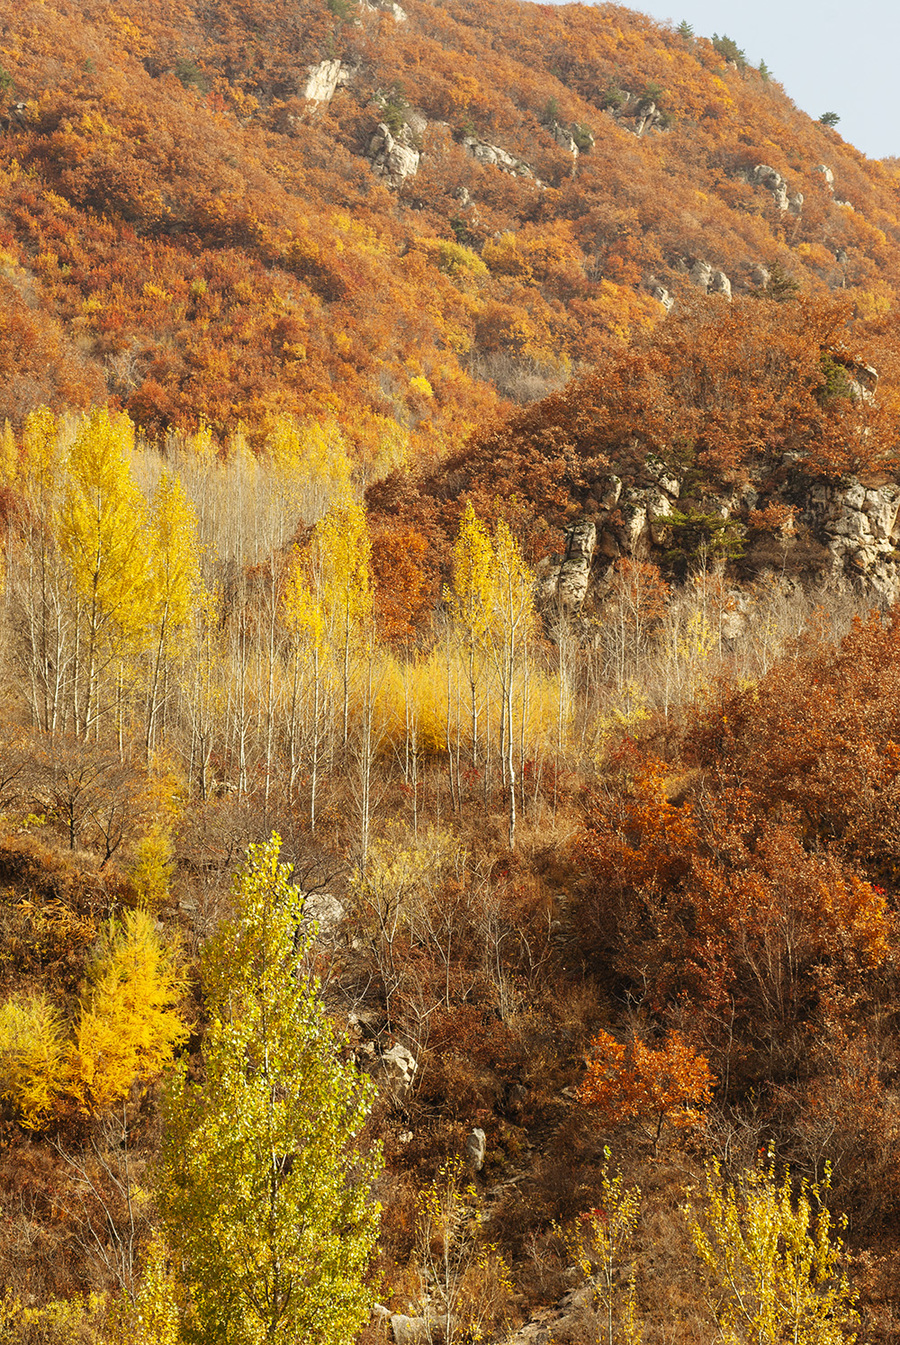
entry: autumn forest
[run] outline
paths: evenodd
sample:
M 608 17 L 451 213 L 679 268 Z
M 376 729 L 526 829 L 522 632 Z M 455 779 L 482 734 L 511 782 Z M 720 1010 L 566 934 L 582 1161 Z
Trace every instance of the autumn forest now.
M 610 4 L 553 6 L 506 0 L 217 0 L 0 3 L 0 1345 L 475 1345 L 889 1344 L 900 1332 L 900 458 L 900 160 L 867 161 L 826 117 L 814 122 L 725 35 L 704 36 Z

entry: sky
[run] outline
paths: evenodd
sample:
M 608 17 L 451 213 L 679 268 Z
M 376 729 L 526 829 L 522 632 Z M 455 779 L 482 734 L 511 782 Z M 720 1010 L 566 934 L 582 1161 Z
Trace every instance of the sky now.
M 839 114 L 838 133 L 870 158 L 900 156 L 900 0 L 776 0 L 617 0 L 660 21 L 690 22 L 696 35 L 711 38 L 714 32 L 732 38 L 754 67 L 764 59 L 773 76 L 797 106 L 815 119 L 828 110 Z

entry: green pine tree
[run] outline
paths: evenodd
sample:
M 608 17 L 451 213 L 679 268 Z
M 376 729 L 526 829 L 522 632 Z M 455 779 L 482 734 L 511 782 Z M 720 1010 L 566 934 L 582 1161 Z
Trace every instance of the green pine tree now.
M 324 1009 L 317 984 L 305 967 L 309 944 L 296 935 L 303 897 L 290 881 L 290 867 L 278 862 L 280 839 L 275 835 L 266 845 L 251 848 L 233 889 L 234 915 L 207 944 L 201 964 L 209 1024 L 204 1044 L 204 1081 L 194 1084 L 182 1068 L 167 1095 L 159 1199 L 166 1233 L 192 1304 L 184 1336 L 207 1345 L 349 1345 L 369 1316 L 372 1298 L 364 1279 L 377 1233 L 379 1210 L 371 1191 L 381 1163 L 377 1150 L 361 1151 L 359 1139 L 372 1102 L 372 1087 L 340 1053 L 343 1042 Z

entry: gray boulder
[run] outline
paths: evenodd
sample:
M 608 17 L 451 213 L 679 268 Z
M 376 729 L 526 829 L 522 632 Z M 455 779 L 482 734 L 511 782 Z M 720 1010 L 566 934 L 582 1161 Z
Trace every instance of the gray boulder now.
M 331 894 L 315 892 L 305 895 L 302 911 L 301 925 L 308 928 L 313 922 L 317 927 L 317 936 L 319 940 L 332 938 L 346 915 L 346 910 L 342 903 Z
M 486 1133 L 481 1127 L 475 1127 L 467 1138 L 466 1147 L 467 1159 L 475 1172 L 479 1172 L 483 1169 L 486 1155 Z
M 375 172 L 386 179 L 391 187 L 397 188 L 408 178 L 417 174 L 421 156 L 420 151 L 408 142 L 411 137 L 406 127 L 395 137 L 385 123 L 379 123 L 369 142 L 367 156 Z
M 411 1051 L 400 1043 L 396 1043 L 393 1047 L 375 1058 L 371 1067 L 371 1073 L 381 1090 L 394 1102 L 400 1104 L 406 1099 L 413 1085 L 418 1068 L 418 1063 Z
M 528 178 L 534 178 L 533 172 L 527 164 L 511 155 L 500 147 L 471 137 L 466 137 L 462 142 L 464 149 L 477 161 L 483 165 L 496 167 L 512 175 Z
M 401 1314 L 394 1314 L 389 1318 L 393 1337 L 394 1345 L 427 1345 L 431 1341 L 430 1322 L 428 1318 L 422 1317 L 412 1317 Z

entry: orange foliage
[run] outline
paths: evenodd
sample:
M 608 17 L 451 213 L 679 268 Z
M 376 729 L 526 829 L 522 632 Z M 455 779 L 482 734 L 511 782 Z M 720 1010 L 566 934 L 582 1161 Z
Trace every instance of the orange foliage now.
M 657 1149 L 663 1125 L 680 1129 L 695 1128 L 703 1122 L 702 1110 L 711 1100 L 715 1079 L 706 1060 L 676 1031 L 671 1031 L 659 1049 L 648 1047 L 636 1037 L 623 1046 L 605 1032 L 600 1032 L 592 1040 L 586 1076 L 577 1091 L 578 1100 L 585 1106 L 598 1109 L 613 1125 L 629 1119 L 650 1120 L 654 1125 L 654 1153 Z
M 738 474 L 750 454 L 797 442 L 827 472 L 877 457 L 888 440 L 895 340 L 888 314 L 900 283 L 895 182 L 891 166 L 868 163 L 834 133 L 798 113 L 777 85 L 749 70 L 726 69 L 711 45 L 614 6 L 522 9 L 503 0 L 418 4 L 403 24 L 382 10 L 361 11 L 348 23 L 323 0 L 299 0 L 288 15 L 262 0 L 234 8 L 131 0 L 114 8 L 56 0 L 28 17 L 3 0 L 5 92 L 2 108 L 0 242 L 21 267 L 10 307 L 27 361 L 0 411 L 18 421 L 26 401 L 81 405 L 107 392 L 154 434 L 203 419 L 221 434 L 242 417 L 255 439 L 274 414 L 389 417 L 424 457 L 491 417 L 500 393 L 524 401 L 639 338 L 631 382 L 613 360 L 600 374 L 610 413 L 599 429 L 606 448 L 624 449 L 622 430 L 647 414 L 646 443 L 688 444 L 700 463 Z M 873 344 L 883 379 L 876 407 L 816 408 L 813 357 L 833 309 L 808 307 L 771 342 L 775 317 L 712 297 L 702 305 L 721 320 L 719 333 L 697 326 L 698 356 L 692 362 L 675 326 L 657 349 L 644 343 L 664 311 L 647 289 L 650 272 L 687 306 L 692 289 L 685 275 L 697 257 L 725 270 L 737 295 L 758 286 L 753 267 L 775 263 L 818 300 L 834 289 L 848 296 L 848 317 Z M 422 149 L 418 172 L 397 190 L 376 175 L 366 155 L 373 129 L 386 114 Z M 328 103 L 305 100 L 307 70 L 327 58 L 340 60 L 349 80 Z M 805 200 L 800 214 L 777 209 L 768 190 L 748 178 L 757 163 L 771 164 Z M 472 138 L 500 147 L 524 166 L 514 172 L 475 160 L 463 142 Z M 735 407 L 749 365 L 761 373 L 745 426 Z M 464 276 L 447 265 L 437 244 L 468 247 L 474 267 Z M 558 409 L 547 412 L 560 448 L 573 437 Z M 794 360 L 799 401 L 789 408 L 781 391 Z M 414 382 L 421 377 L 434 392 L 425 405 Z M 575 135 L 579 155 L 560 142 L 560 131 Z M 648 99 L 659 116 L 641 129 Z M 833 192 L 817 165 L 825 162 L 834 174 Z M 694 391 L 672 373 L 680 360 Z
M 411 529 L 396 528 L 392 530 L 385 529 L 373 534 L 371 561 L 375 593 L 374 597 L 376 617 L 381 637 L 389 643 L 403 643 L 414 640 L 434 602 L 436 579 L 433 569 L 429 570 L 427 562 L 428 547 L 426 539 L 419 533 Z

